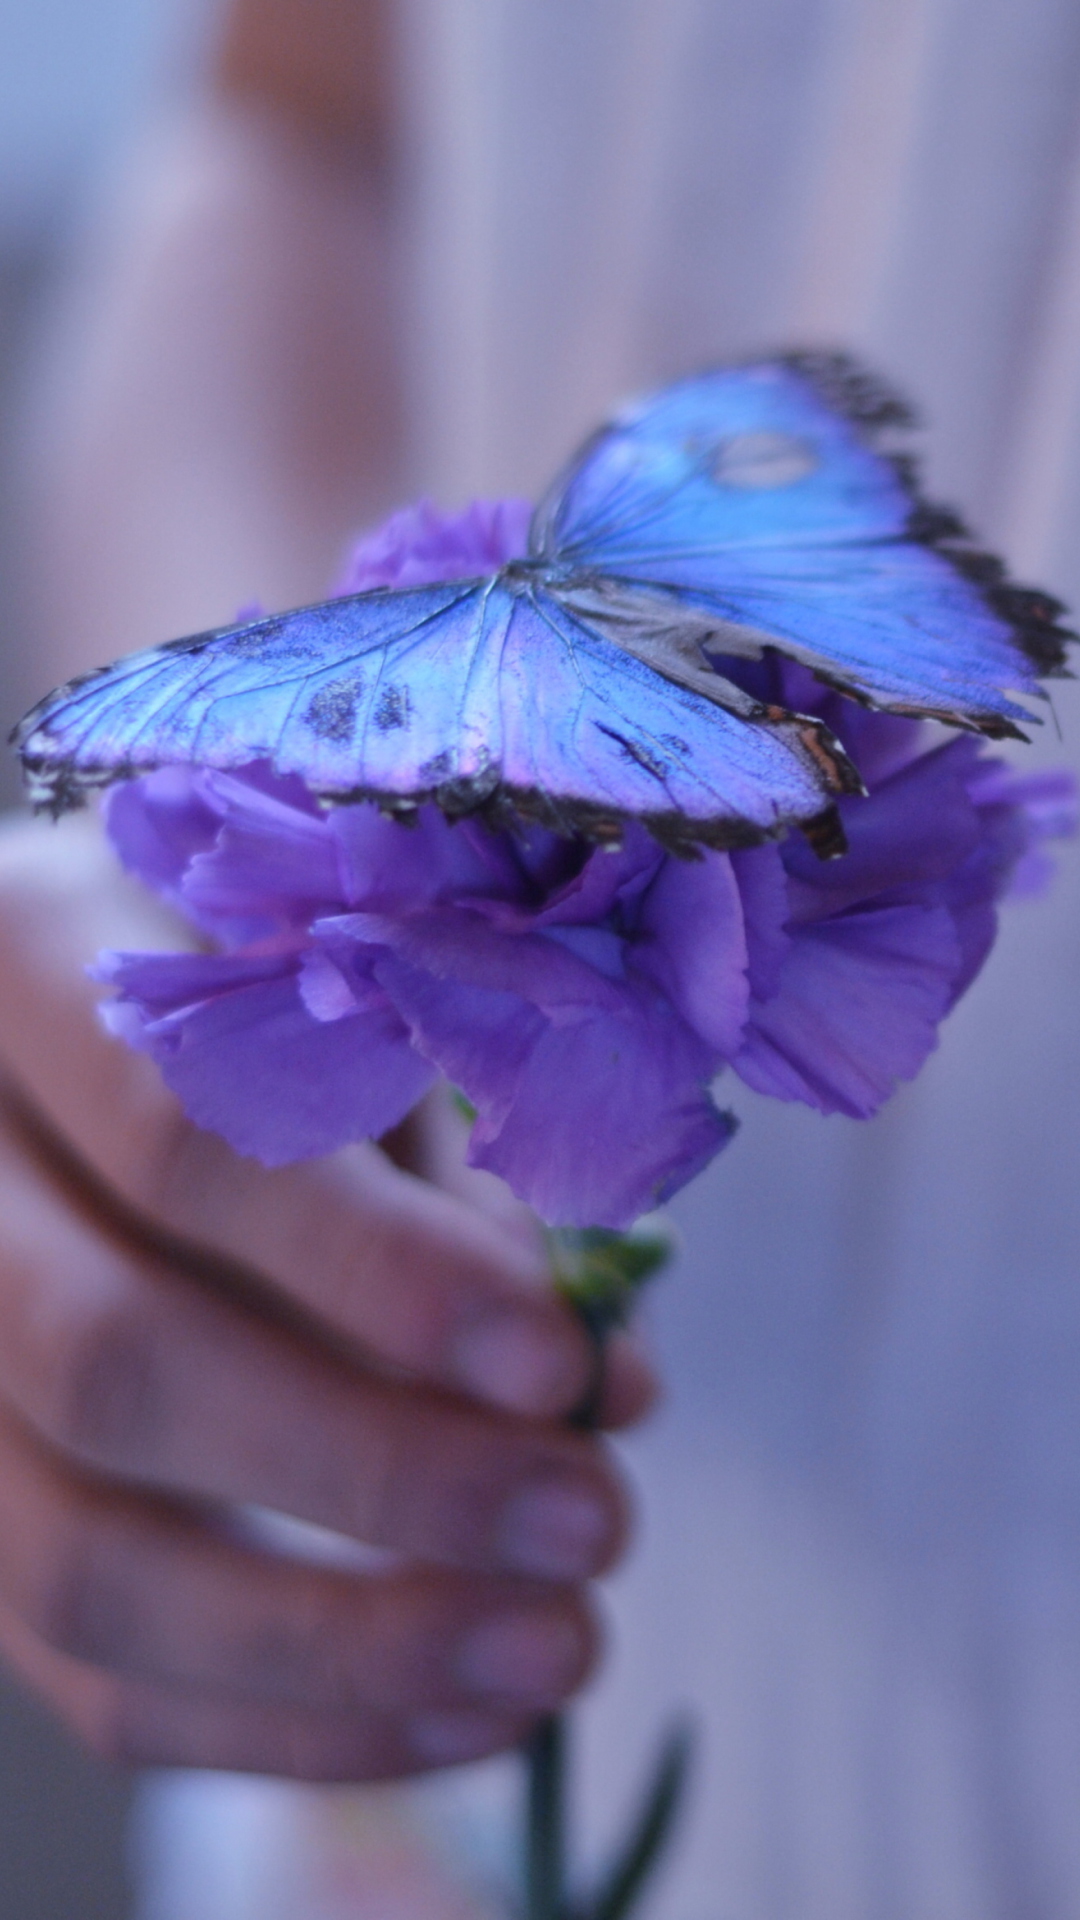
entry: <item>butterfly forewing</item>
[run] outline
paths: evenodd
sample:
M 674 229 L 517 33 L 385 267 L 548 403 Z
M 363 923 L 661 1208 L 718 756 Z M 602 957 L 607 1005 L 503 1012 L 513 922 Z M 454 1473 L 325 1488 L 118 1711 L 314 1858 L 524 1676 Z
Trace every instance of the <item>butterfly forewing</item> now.
M 726 368 L 678 384 L 627 409 L 589 444 L 536 516 L 533 544 L 548 560 L 624 580 L 667 587 L 729 622 L 767 631 L 779 649 L 813 667 L 823 679 L 884 708 L 929 714 L 990 732 L 1009 732 L 1032 715 L 1009 694 L 1036 692 L 1039 673 L 1060 666 L 1066 635 L 1055 626 L 1056 604 L 1005 587 L 963 544 L 939 547 L 916 536 L 920 525 L 958 531 L 957 523 L 921 514 L 906 469 L 871 443 L 901 411 L 893 402 L 864 403 L 869 386 L 838 361 L 793 360 Z
M 367 772 L 394 792 L 411 792 L 421 780 L 422 762 L 437 759 L 456 741 L 470 665 L 483 623 L 484 584 L 471 582 L 354 596 L 139 653 L 50 696 L 27 716 L 16 733 L 38 802 L 70 803 L 81 790 L 163 764 L 202 764 L 227 771 L 260 759 L 301 775 L 318 794 L 343 795 L 364 784 Z
M 260 760 L 301 777 L 312 792 L 329 799 L 376 798 L 405 805 L 433 798 L 451 812 L 525 813 L 557 827 L 614 836 L 626 816 L 646 819 L 669 839 L 737 845 L 817 815 L 853 779 L 810 723 L 760 715 L 746 695 L 729 688 L 737 713 L 670 681 L 596 631 L 535 579 L 507 576 L 476 583 L 360 595 L 140 654 L 51 697 L 22 723 L 21 746 L 39 801 L 61 810 L 88 788 L 159 765 L 189 763 L 229 771 Z

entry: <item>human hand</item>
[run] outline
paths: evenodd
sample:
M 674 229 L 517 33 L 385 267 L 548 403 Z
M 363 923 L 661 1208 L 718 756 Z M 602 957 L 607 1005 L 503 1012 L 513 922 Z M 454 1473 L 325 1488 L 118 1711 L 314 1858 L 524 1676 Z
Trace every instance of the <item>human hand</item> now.
M 603 1445 L 560 1424 L 587 1388 L 591 1362 L 585 1337 L 550 1290 L 536 1230 L 515 1205 L 459 1170 L 454 1194 L 363 1145 L 321 1163 L 267 1171 L 189 1124 L 149 1061 L 106 1037 L 84 968 L 100 947 L 176 946 L 191 934 L 121 874 L 91 817 L 58 826 L 14 820 L 0 832 L 0 1362 L 0 1641 L 15 1666 L 95 1749 L 124 1762 L 210 1766 L 320 1778 L 375 1779 L 477 1757 L 509 1745 L 582 1682 L 598 1643 L 585 1583 L 612 1563 L 626 1536 L 626 1501 Z M 286 1556 L 252 1520 L 251 1508 L 269 1509 L 385 1552 L 365 1569 Z M 608 1364 L 603 1413 L 609 1426 L 637 1416 L 651 1395 L 644 1366 L 624 1344 Z

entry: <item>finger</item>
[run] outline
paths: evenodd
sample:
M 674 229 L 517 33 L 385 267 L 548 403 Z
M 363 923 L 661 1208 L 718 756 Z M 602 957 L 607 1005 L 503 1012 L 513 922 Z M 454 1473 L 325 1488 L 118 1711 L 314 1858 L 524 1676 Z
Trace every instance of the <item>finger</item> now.
M 483 1711 L 433 1711 L 395 1717 L 369 1712 L 318 1712 L 301 1708 L 265 1706 L 117 1678 L 51 1649 L 8 1608 L 0 1604 L 0 1650 L 9 1665 L 90 1749 L 111 1763 L 134 1767 L 172 1766 L 260 1773 L 312 1781 L 357 1782 L 396 1778 L 483 1758 L 519 1744 L 529 1726 L 529 1716 Z
M 150 1222 L 261 1275 L 326 1323 L 398 1367 L 488 1402 L 541 1418 L 568 1413 L 581 1398 L 591 1375 L 588 1344 L 569 1310 L 553 1296 L 541 1250 L 476 1208 L 399 1170 L 371 1145 L 349 1150 L 320 1163 L 269 1170 L 233 1155 L 219 1138 L 188 1125 L 151 1062 L 106 1036 L 93 1014 L 95 995 L 84 970 L 101 946 L 176 945 L 186 937 L 122 875 L 90 822 L 77 820 L 54 829 L 24 824 L 0 836 L 0 1058 L 58 1133 L 105 1184 Z
M 90 1466 L 133 1481 L 225 1503 L 264 1505 L 426 1561 L 575 1582 L 608 1567 L 626 1537 L 625 1499 L 609 1461 L 593 1440 L 565 1429 L 486 1410 L 443 1394 L 365 1373 L 203 1289 L 139 1262 L 64 1207 L 41 1176 L 0 1133 L 0 1218 L 5 1223 L 0 1283 L 0 1393 L 49 1443 Z
M 609 1336 L 605 1351 L 604 1377 L 598 1412 L 598 1424 L 602 1429 L 619 1430 L 640 1422 L 654 1409 L 660 1397 L 660 1386 L 656 1372 L 638 1334 L 632 1331 L 617 1331 Z
M 287 7 L 270 8 L 256 0 L 236 0 L 227 10 L 225 25 L 213 62 L 217 89 L 246 103 L 253 99 L 303 129 L 306 145 L 320 153 L 341 144 L 352 161 L 360 153 L 377 174 L 390 162 L 395 150 L 391 56 L 385 6 L 365 1 L 309 0 L 302 12 Z
M 428 1709 L 552 1710 L 580 1685 L 596 1656 L 596 1626 L 579 1590 L 540 1583 L 479 1578 L 408 1567 L 353 1574 L 260 1551 L 178 1504 L 117 1491 L 65 1470 L 8 1417 L 0 1416 L 0 1591 L 26 1625 L 55 1650 L 130 1679 L 241 1698 L 260 1704 L 395 1715 Z

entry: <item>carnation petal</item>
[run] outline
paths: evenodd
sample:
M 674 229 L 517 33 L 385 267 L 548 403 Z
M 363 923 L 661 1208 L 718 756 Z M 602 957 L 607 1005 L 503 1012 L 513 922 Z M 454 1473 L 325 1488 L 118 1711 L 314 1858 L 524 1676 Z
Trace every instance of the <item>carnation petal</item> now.
M 522 877 L 502 837 L 468 821 L 451 825 L 435 805 L 421 807 L 411 825 L 384 817 L 372 803 L 334 809 L 329 817 L 328 830 L 338 848 L 343 905 L 385 907 L 403 902 L 410 910 L 447 897 L 490 893 L 513 898 L 522 893 Z
M 1007 873 L 999 890 L 1013 897 L 1034 898 L 1043 893 L 1054 872 L 1054 863 L 1043 847 L 1045 840 L 1074 837 L 1077 830 L 1078 795 L 1076 777 L 1067 770 L 1044 770 L 1028 775 L 1020 775 L 1013 767 L 1000 761 L 989 761 L 976 766 L 967 786 L 983 820 L 1005 819 L 1005 830 L 1001 837 L 1008 843 Z
M 936 1043 L 937 1027 L 951 1001 L 963 959 L 952 915 L 944 907 L 903 905 L 850 914 L 799 929 L 782 967 L 779 992 L 767 1002 L 752 1001 L 745 1044 L 732 1063 L 742 1079 L 755 1090 L 784 1100 L 800 1100 L 822 1111 L 868 1118 L 892 1091 L 897 1081 L 912 1078 Z
M 597 1008 L 571 1023 L 557 1023 L 519 994 L 434 976 L 388 952 L 375 961 L 375 975 L 410 1026 L 413 1041 L 479 1109 L 469 1148 L 469 1162 L 498 1174 L 551 1224 L 625 1226 L 690 1180 L 729 1139 L 734 1122 L 716 1110 L 705 1087 L 715 1068 L 715 1055 L 645 984 L 622 992 L 617 1011 Z
M 265 769 L 253 766 L 238 776 L 180 767 L 163 768 L 113 790 L 104 803 L 106 830 L 125 867 L 227 946 L 244 945 L 301 922 L 340 897 L 336 850 L 324 823 L 298 779 L 278 779 Z
M 790 835 L 782 855 L 791 880 L 792 918 L 799 921 L 825 917 L 886 891 L 947 878 L 974 850 L 980 837 L 980 818 L 968 792 L 968 781 L 979 753 L 979 743 L 964 737 L 909 762 L 870 795 L 843 801 L 840 808 L 848 841 L 848 852 L 834 861 L 820 862 L 799 835 Z
M 102 799 L 102 813 L 109 839 L 127 872 L 176 905 L 181 881 L 192 856 L 213 844 L 220 826 L 220 816 L 204 797 L 200 775 L 191 768 L 167 768 L 111 788 Z
M 572 1029 L 549 1023 L 529 1053 L 505 1119 L 495 1134 L 476 1128 L 469 1150 L 469 1162 L 497 1174 L 546 1220 L 555 1225 L 623 1227 L 679 1190 L 724 1146 L 734 1130 L 734 1121 L 715 1107 L 704 1083 L 710 1072 L 710 1051 L 661 1003 L 654 1003 L 651 1015 L 640 1008 L 631 1020 L 600 1013 Z
M 742 905 L 747 946 L 747 969 L 750 992 L 758 1000 L 767 1000 L 778 990 L 782 963 L 791 943 L 786 929 L 790 911 L 789 886 L 780 852 L 776 845 L 765 845 L 733 852 L 730 859 L 738 884 Z
M 593 849 L 574 876 L 552 892 L 535 919 L 537 925 L 570 925 L 601 921 L 618 906 L 626 910 L 640 897 L 653 879 L 670 860 L 652 837 L 635 822 L 627 822 L 620 846 L 600 846 Z
M 400 1018 L 388 1004 L 327 1023 L 312 1019 L 299 995 L 295 964 L 243 961 L 209 955 L 130 955 L 111 955 L 102 970 L 125 998 L 102 1009 L 107 1024 L 154 1057 L 165 1079 L 195 1124 L 221 1134 L 234 1149 L 272 1166 L 327 1154 L 350 1142 L 382 1134 L 403 1118 L 435 1078 L 430 1064 L 413 1051 Z
M 530 1054 L 548 1024 L 541 1011 L 517 994 L 450 979 L 441 979 L 387 951 L 373 962 L 376 979 L 408 1027 L 413 1045 L 465 1094 L 481 1115 L 480 1128 L 497 1130 L 511 1106 Z
M 994 943 L 998 928 L 998 915 L 992 899 L 973 899 L 961 905 L 949 904 L 960 953 L 960 964 L 952 983 L 946 1012 L 965 993 L 980 971 Z
M 402 587 L 486 575 L 526 553 L 533 506 L 524 499 L 509 498 L 495 501 L 475 500 L 459 514 L 442 513 L 424 499 L 395 513 L 358 543 L 351 554 L 334 591 L 342 595 L 383 587 Z
M 324 818 L 225 774 L 207 773 L 203 789 L 220 810 L 220 829 L 212 847 L 194 854 L 181 887 L 182 900 L 191 917 L 204 926 L 217 928 L 245 920 L 274 929 L 305 924 L 315 912 L 337 904 L 341 896 L 337 849 Z
M 298 974 L 298 991 L 305 1007 L 313 1019 L 322 1022 L 338 1020 L 359 1011 L 366 1011 L 385 1004 L 385 998 L 372 979 L 353 964 L 342 966 L 335 955 L 324 946 L 306 949 L 301 958 Z
M 707 852 L 699 861 L 682 861 L 669 856 L 663 862 L 642 903 L 640 929 L 646 937 L 632 947 L 633 967 L 656 981 L 691 1028 L 722 1057 L 729 1057 L 740 1045 L 748 1011 L 747 946 L 741 894 L 730 859 L 723 853 Z
M 623 1002 L 623 986 L 559 940 L 539 934 L 509 934 L 490 924 L 482 915 L 449 907 L 405 915 L 362 913 L 332 917 L 316 923 L 313 934 L 335 940 L 350 936 L 362 945 L 389 948 L 411 966 L 425 971 L 441 981 L 453 981 L 493 991 L 513 994 L 556 1018 L 578 1019 L 595 1008 L 617 1011 Z
M 131 952 L 103 950 L 88 971 L 92 979 L 114 987 L 123 996 L 135 999 L 155 1021 L 202 1000 L 277 978 L 295 971 L 296 960 L 293 955 L 254 953 L 231 955 L 184 951 Z

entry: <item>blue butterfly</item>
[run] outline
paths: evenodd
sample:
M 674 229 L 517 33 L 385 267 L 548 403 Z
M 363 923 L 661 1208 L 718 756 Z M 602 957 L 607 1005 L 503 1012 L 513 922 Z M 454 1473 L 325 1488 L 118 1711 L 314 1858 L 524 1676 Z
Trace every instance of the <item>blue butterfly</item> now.
M 1056 600 L 1009 583 L 998 563 L 974 551 L 960 522 L 920 501 L 908 462 L 889 441 L 909 420 L 903 405 L 843 355 L 797 354 L 705 372 L 625 406 L 578 453 L 533 516 L 528 555 L 485 579 L 363 593 L 144 650 L 56 691 L 15 729 L 33 800 L 58 814 L 96 787 L 170 763 L 229 769 L 264 760 L 329 802 L 372 799 L 405 817 L 431 799 L 451 817 L 480 811 L 496 826 L 529 817 L 557 830 L 616 840 L 626 818 L 638 818 L 675 851 L 752 844 L 799 824 L 823 854 L 843 849 L 834 799 L 861 789 L 858 772 L 822 721 L 765 702 L 738 684 L 738 665 L 771 649 L 810 668 L 822 682 L 867 705 L 1003 736 L 1034 716 L 1012 696 L 1037 693 L 1039 676 L 1064 672 L 1066 633 Z

